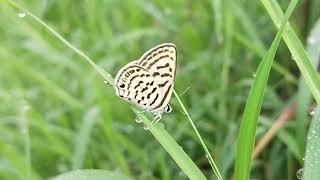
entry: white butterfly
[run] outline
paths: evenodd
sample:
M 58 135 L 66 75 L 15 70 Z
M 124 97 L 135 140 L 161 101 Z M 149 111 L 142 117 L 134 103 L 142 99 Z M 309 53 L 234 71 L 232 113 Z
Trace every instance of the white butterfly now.
M 140 59 L 129 63 L 119 70 L 119 71 L 115 78 L 115 86 L 117 95 L 127 101 L 135 104 L 150 112 L 155 113 L 155 120 L 159 121 L 163 112 L 169 113 L 172 109 L 169 103 L 172 94 L 176 72 L 177 54 L 175 45 L 171 43 L 163 43 L 145 52 Z

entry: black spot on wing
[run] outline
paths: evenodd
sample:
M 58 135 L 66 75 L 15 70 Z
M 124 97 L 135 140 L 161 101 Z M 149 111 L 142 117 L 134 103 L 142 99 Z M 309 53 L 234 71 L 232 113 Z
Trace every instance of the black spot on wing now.
M 167 76 L 172 77 L 172 75 L 168 73 L 163 73 L 165 74 L 161 74 L 161 77 L 169 77 Z
M 171 89 L 172 85 L 170 85 L 164 95 L 160 103 L 154 108 L 152 109 L 156 109 L 162 106 L 162 105 L 166 99 L 167 95 L 168 97 L 169 92 Z
M 158 72 L 154 72 L 153 75 L 155 77 L 161 74 Z
M 157 87 L 153 88 L 153 89 L 147 96 L 148 99 L 150 99 L 150 96 L 156 91 Z
M 163 83 L 158 85 L 160 87 L 164 87 L 169 81 L 168 80 Z
M 138 84 L 133 88 L 136 89 L 141 85 L 139 84 L 143 83 L 143 81 L 139 81 Z
M 146 91 L 148 88 L 149 87 L 145 87 L 140 91 L 142 92 Z
M 127 91 L 130 87 L 130 86 L 134 79 L 138 77 L 140 75 L 136 75 L 134 76 L 130 79 L 127 89 Z
M 155 103 L 158 98 L 159 94 L 157 93 L 155 98 L 154 99 L 150 104 L 151 107 L 154 103 Z
M 152 66 L 160 60 L 164 58 L 169 57 L 169 55 L 165 55 L 161 56 L 152 62 L 148 65 L 147 69 L 150 69 L 151 67 Z
M 169 63 L 164 64 L 166 65 L 161 66 L 157 66 L 157 69 L 161 69 L 164 68 L 169 67 Z

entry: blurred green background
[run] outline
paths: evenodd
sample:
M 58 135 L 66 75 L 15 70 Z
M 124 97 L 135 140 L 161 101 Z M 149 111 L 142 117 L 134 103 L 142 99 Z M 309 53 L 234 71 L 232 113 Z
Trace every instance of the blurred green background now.
M 188 179 L 184 174 L 152 135 L 135 122 L 135 116 L 126 102 L 115 96 L 114 88 L 104 84 L 103 80 L 91 66 L 63 44 L 29 16 L 10 7 L 5 1 L 0 1 L 0 175 L 0 179 L 23 179 L 29 171 L 37 179 L 46 179 L 74 169 L 102 169 L 120 172 L 136 179 Z M 160 43 L 171 42 L 176 44 L 178 51 L 178 63 L 175 89 L 182 99 L 212 154 L 223 176 L 227 180 L 233 175 L 236 143 L 240 122 L 248 93 L 257 67 L 263 56 L 277 32 L 275 27 L 260 1 L 205 0 L 201 1 L 184 0 L 157 0 L 153 1 L 141 0 L 124 1 L 112 0 L 63 0 L 30 0 L 18 2 L 41 18 L 75 46 L 81 49 L 101 67 L 114 76 L 120 68 L 129 62 L 137 59 L 147 50 Z M 304 135 L 306 130 L 304 124 L 310 117 L 304 113 L 301 121 L 291 118 L 267 146 L 253 164 L 252 179 L 296 179 L 296 173 L 302 166 L 305 146 Z M 264 135 L 282 112 L 296 100 L 298 92 L 308 94 L 305 86 L 301 85 L 299 71 L 285 44 L 281 42 L 271 73 L 265 96 L 257 131 L 257 141 Z M 209 179 L 216 179 L 197 138 L 176 100 L 172 98 L 171 103 L 174 111 L 163 117 L 161 121 L 169 132 Z M 302 42 L 306 42 L 319 16 L 320 3 L 315 0 L 300 1 L 290 21 Z M 296 109 L 304 112 L 310 108 L 306 103 Z M 278 1 L 284 10 L 287 6 L 287 0 Z M 312 47 L 319 49 L 319 43 Z M 320 37 L 320 30 L 316 32 Z

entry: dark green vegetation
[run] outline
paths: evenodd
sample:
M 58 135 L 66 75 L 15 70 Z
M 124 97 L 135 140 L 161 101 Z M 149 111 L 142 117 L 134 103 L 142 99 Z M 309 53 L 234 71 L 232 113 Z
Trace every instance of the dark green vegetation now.
M 188 179 L 182 171 L 149 131 L 144 130 L 142 124 L 135 123 L 135 115 L 128 104 L 116 97 L 113 87 L 104 84 L 103 80 L 89 64 L 71 50 L 28 15 L 22 18 L 19 10 L 13 9 L 3 0 L 0 6 L 0 179 L 43 179 L 76 169 L 103 169 L 118 172 L 137 179 Z M 203 1 L 144 1 L 140 0 L 128 1 L 107 0 L 103 1 L 34 1 L 21 3 L 68 40 L 72 44 L 82 50 L 98 65 L 111 74 L 115 75 L 119 69 L 130 61 L 137 59 L 143 52 L 157 44 L 165 42 L 174 42 L 178 49 L 178 68 L 175 88 L 188 111 L 215 160 L 224 179 L 229 179 L 233 175 L 237 140 L 241 121 L 248 94 L 258 66 L 274 38 L 277 30 L 263 4 L 259 1 L 250 0 L 244 1 L 221 0 Z M 307 128 L 311 119 L 308 114 L 311 109 L 309 88 L 300 78 L 300 72 L 285 43 L 281 42 L 277 52 L 266 89 L 257 130 L 257 142 L 263 137 L 281 114 L 285 114 L 294 102 L 298 101 L 296 117 L 292 117 L 272 139 L 252 164 L 251 178 L 262 179 L 296 179 L 296 173 L 303 165 L 303 160 L 306 144 Z M 174 111 L 162 119 L 165 128 L 209 179 L 216 179 L 199 141 L 176 98 L 174 96 L 171 101 Z M 299 2 L 290 20 L 292 27 L 307 50 L 310 59 L 314 64 L 318 64 L 320 28 L 312 30 L 319 15 L 319 3 L 315 0 Z M 280 2 L 283 11 L 289 4 Z

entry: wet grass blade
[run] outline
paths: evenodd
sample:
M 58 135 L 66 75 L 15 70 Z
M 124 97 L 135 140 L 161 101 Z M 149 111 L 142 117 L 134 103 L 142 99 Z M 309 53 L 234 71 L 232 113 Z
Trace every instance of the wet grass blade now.
M 237 145 L 237 152 L 235 168 L 235 178 L 238 180 L 245 180 L 249 179 L 252 157 L 252 155 L 255 139 L 256 130 L 258 119 L 260 112 L 265 89 L 274 57 L 287 21 L 292 12 L 297 4 L 298 0 L 295 0 L 290 3 L 284 19 L 283 20 L 280 28 L 270 48 L 262 60 L 257 70 L 255 79 L 254 80 L 248 97 L 247 102 L 241 124 Z
M 304 77 L 306 83 L 310 90 L 318 105 L 320 104 L 320 78 L 314 67 L 310 61 L 306 52 L 303 47 L 303 45 L 300 41 L 298 37 L 295 33 L 293 29 L 291 27 L 289 23 L 285 28 L 285 32 L 283 34 L 284 41 L 285 41 L 289 49 L 292 54 L 293 58 L 297 64 L 303 77 Z M 283 14 L 281 9 L 278 3 L 274 0 L 261 0 L 262 4 L 264 5 L 273 21 L 278 28 L 279 28 L 281 20 L 283 19 Z
M 312 120 L 308 134 L 306 152 L 305 156 L 305 160 L 303 172 L 303 178 L 301 179 L 308 180 L 315 180 L 319 179 L 320 165 L 320 143 L 319 139 L 320 135 L 320 108 L 318 107 L 314 112 L 313 110 L 314 116 Z

